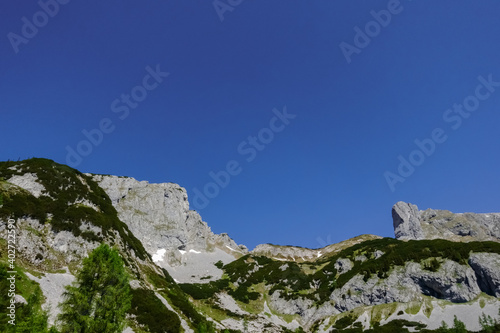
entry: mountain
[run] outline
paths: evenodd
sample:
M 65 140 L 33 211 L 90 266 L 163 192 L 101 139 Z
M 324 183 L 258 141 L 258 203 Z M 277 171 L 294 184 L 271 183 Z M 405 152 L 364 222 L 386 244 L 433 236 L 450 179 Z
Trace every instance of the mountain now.
M 402 240 L 415 239 L 444 239 L 463 242 L 474 241 L 500 241 L 500 213 L 477 214 L 475 213 L 455 213 L 445 210 L 440 210 L 428 209 L 424 211 L 419 211 L 417 206 L 412 204 L 399 202 L 393 206 L 392 212 L 396 238 Z
M 211 325 L 216 331 L 245 332 L 320 332 L 341 331 L 398 332 L 435 330 L 445 321 L 451 326 L 455 315 L 472 331 L 480 331 L 479 318 L 482 314 L 497 318 L 500 306 L 500 269 L 499 214 L 458 214 L 436 210 L 419 211 L 415 205 L 399 202 L 391 209 L 396 238 L 384 238 L 374 235 L 363 235 L 318 249 L 263 244 L 250 251 L 243 245 L 239 245 L 226 234 L 214 234 L 197 212 L 190 210 L 186 190 L 174 183 L 153 184 L 128 177 L 87 174 L 46 159 L 32 159 L 18 162 L 0 162 L 0 275 L 8 269 L 7 226 L 9 219 L 15 220 L 17 237 L 15 267 L 19 275 L 16 300 L 18 307 L 42 307 L 50 310 L 49 324 L 54 323 L 65 286 L 71 283 L 88 253 L 104 242 L 116 248 L 124 259 L 133 290 L 132 308 L 129 312 L 126 332 L 202 332 Z M 43 294 L 39 301 L 31 301 L 30 294 Z M 2 279 L 0 291 L 7 283 Z M 0 331 L 5 323 L 0 320 Z
M 220 260 L 224 263 L 228 263 L 246 254 L 248 250 L 245 246 L 236 244 L 227 234 L 215 235 L 202 219 L 198 213 L 190 209 L 186 190 L 178 185 L 172 183 L 158 184 L 150 184 L 145 181 L 138 181 L 132 178 L 100 175 L 89 175 L 107 194 L 118 213 L 118 218 L 125 223 L 134 236 L 139 239 L 156 264 L 164 268 L 179 282 L 206 282 L 222 277 L 222 271 L 213 265 Z

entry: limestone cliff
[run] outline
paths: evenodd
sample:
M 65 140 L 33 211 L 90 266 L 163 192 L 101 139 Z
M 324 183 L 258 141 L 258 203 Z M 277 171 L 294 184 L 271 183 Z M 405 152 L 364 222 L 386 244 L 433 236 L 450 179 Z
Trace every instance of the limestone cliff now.
M 455 213 L 445 210 L 440 210 L 428 209 L 424 211 L 419 211 L 417 206 L 412 204 L 399 202 L 393 206 L 392 211 L 394 229 L 396 238 L 401 240 L 438 239 L 443 239 L 466 242 L 473 241 L 500 241 L 500 213 L 489 213 L 485 214 L 469 213 Z
M 214 234 L 206 223 L 197 212 L 189 209 L 188 197 L 185 189 L 176 184 L 170 183 L 151 184 L 146 181 L 138 181 L 132 178 L 89 174 L 109 196 L 118 213 L 119 219 L 125 223 L 133 234 L 141 241 L 147 251 L 156 263 L 167 270 L 178 282 L 206 282 L 220 277 L 222 273 L 214 264 L 220 260 L 224 263 L 228 263 L 240 257 L 248 252 L 246 246 L 238 245 L 226 234 Z

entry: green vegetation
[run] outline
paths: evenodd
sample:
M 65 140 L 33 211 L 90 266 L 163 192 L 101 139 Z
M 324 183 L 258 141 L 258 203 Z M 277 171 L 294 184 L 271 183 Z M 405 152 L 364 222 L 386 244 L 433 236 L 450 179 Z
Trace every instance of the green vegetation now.
M 9 179 L 13 176 L 29 173 L 35 174 L 40 184 L 46 189 L 38 199 L 26 191 L 18 189 L 14 190 L 6 186 L 0 186 L 0 194 L 3 198 L 3 205 L 0 209 L 0 218 L 14 218 L 31 217 L 38 220 L 42 223 L 50 223 L 52 230 L 56 232 L 61 231 L 68 231 L 87 240 L 101 242 L 104 236 L 114 237 L 112 232 L 116 230 L 129 248 L 135 251 L 136 255 L 143 260 L 149 256 L 138 239 L 131 233 L 126 225 L 119 220 L 116 211 L 107 195 L 91 177 L 67 166 L 59 164 L 47 159 L 34 158 L 19 162 L 0 162 L 0 178 Z M 101 228 L 103 234 L 95 234 L 91 232 L 81 232 L 80 227 L 83 222 L 88 222 Z M 80 203 L 87 203 L 97 208 L 90 207 Z
M 49 331 L 47 321 L 48 317 L 47 313 L 41 309 L 41 304 L 44 298 L 38 284 L 29 279 L 25 274 L 22 268 L 16 266 L 15 269 L 18 273 L 16 276 L 16 288 L 15 293 L 22 296 L 27 300 L 27 304 L 16 303 L 16 308 L 15 327 L 7 322 L 11 319 L 7 315 L 6 310 L 10 303 L 10 297 L 7 297 L 9 292 L 9 281 L 6 279 L 12 275 L 8 273 L 9 269 L 6 263 L 0 262 L 0 295 L 3 295 L 0 298 L 0 332 L 10 333 L 16 332 L 29 333 L 27 332 L 54 333 L 58 331 L 54 328 Z
M 161 274 L 158 273 L 147 267 L 143 267 L 143 271 L 147 274 L 147 278 L 149 281 L 165 299 L 169 300 L 171 305 L 180 313 L 182 313 L 192 325 L 196 328 L 203 324 L 207 327 L 212 327 L 213 324 L 209 321 L 197 311 L 189 300 L 187 295 L 183 291 L 175 282 L 173 279 L 165 269 L 161 269 Z
M 129 311 L 130 314 L 134 315 L 139 325 L 147 327 L 151 333 L 176 333 L 180 331 L 180 321 L 177 315 L 173 312 L 168 310 L 162 302 L 155 295 L 153 291 L 144 289 L 132 290 L 132 305 Z
M 453 326 L 450 329 L 444 321 L 439 329 L 433 330 L 426 329 L 426 325 L 420 323 L 404 320 L 394 320 L 384 325 L 377 323 L 370 329 L 363 331 L 362 327 L 356 323 L 352 324 L 353 318 L 347 316 L 337 321 L 330 332 L 359 333 L 391 333 L 398 332 L 396 333 L 415 332 L 428 333 L 432 332 L 441 333 L 466 333 L 468 332 L 464 323 L 459 320 L 455 316 Z M 482 328 L 481 333 L 489 333 L 500 332 L 500 323 L 490 317 L 488 317 L 484 315 L 480 318 L 480 323 Z
M 479 319 L 479 324 L 480 324 L 482 328 L 482 332 L 487 333 L 491 333 L 500 332 L 500 321 L 494 319 L 490 316 L 489 315 L 487 316 L 483 313 L 481 317 Z M 499 316 L 500 314 L 500 308 L 499 310 Z
M 66 286 L 65 298 L 61 305 L 62 312 L 58 318 L 61 324 L 61 333 L 68 333 L 79 332 L 83 333 L 106 332 L 112 333 L 123 331 L 125 324 L 125 314 L 130 309 L 132 296 L 130 295 L 129 278 L 124 268 L 124 264 L 117 251 L 110 248 L 107 244 L 103 244 L 90 253 L 89 257 L 84 259 L 82 270 L 78 273 L 74 286 Z
M 190 295 L 194 299 L 207 299 L 213 296 L 217 292 L 228 287 L 229 285 L 229 280 L 223 279 L 217 281 L 213 281 L 205 284 L 179 284 L 180 288 L 186 293 Z
M 419 241 L 411 240 L 407 242 L 397 240 L 389 238 L 367 241 L 353 246 L 340 252 L 332 259 L 341 258 L 348 258 L 353 259 L 353 252 L 360 251 L 367 253 L 372 253 L 376 250 L 382 250 L 385 254 L 377 260 L 369 260 L 362 263 L 357 262 L 352 270 L 338 277 L 337 286 L 341 287 L 356 274 L 363 274 L 366 282 L 372 274 L 377 274 L 381 278 L 385 278 L 394 266 L 404 266 L 406 262 L 412 261 L 419 263 L 429 258 L 439 258 L 452 260 L 462 264 L 466 264 L 469 257 L 470 252 L 483 252 L 500 253 L 500 243 L 492 242 L 481 242 L 459 243 L 443 240 L 421 240 Z M 427 269 L 434 270 L 439 268 L 439 261 L 432 261 Z
M 400 241 L 390 238 L 384 238 L 365 241 L 345 249 L 333 255 L 316 261 L 313 265 L 307 262 L 301 263 L 277 261 L 261 256 L 246 255 L 222 267 L 225 278 L 208 284 L 184 284 L 180 287 L 195 299 L 209 299 L 216 293 L 223 290 L 227 292 L 237 300 L 246 304 L 263 296 L 252 288 L 262 283 L 266 288 L 267 294 L 271 295 L 278 290 L 284 299 L 304 298 L 313 300 L 317 306 L 329 300 L 332 291 L 343 286 L 357 274 L 361 274 L 366 281 L 374 275 L 382 279 L 387 277 L 395 266 L 402 266 L 411 261 L 421 264 L 423 269 L 436 272 L 444 260 L 452 260 L 466 265 L 471 251 L 478 252 L 500 253 L 500 244 L 495 242 L 481 242 L 459 243 L 442 240 Z M 340 275 L 335 268 L 335 262 L 341 258 L 346 258 L 354 261 L 354 267 L 349 271 Z M 354 260 L 360 254 L 372 259 L 362 262 Z M 373 253 L 378 250 L 384 253 L 379 259 L 373 259 Z M 229 284 L 225 283 L 225 279 L 229 280 Z
M 222 261 L 220 260 L 214 264 L 217 268 L 222 269 L 224 265 Z

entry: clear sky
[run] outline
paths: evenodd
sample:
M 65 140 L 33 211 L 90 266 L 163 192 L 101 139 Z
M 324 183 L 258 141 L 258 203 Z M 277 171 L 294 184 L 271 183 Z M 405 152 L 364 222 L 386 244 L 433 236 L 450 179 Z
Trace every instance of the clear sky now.
M 245 0 L 197 1 L 44 1 L 1 1 L 0 6 L 0 107 L 2 139 L 0 160 L 36 157 L 49 158 L 87 172 L 130 176 L 152 182 L 176 182 L 187 189 L 191 204 L 216 233 L 224 232 L 251 248 L 260 243 L 290 244 L 315 248 L 365 233 L 393 236 L 391 206 L 399 200 L 415 203 L 421 208 L 448 209 L 457 212 L 499 212 L 500 118 L 500 26 L 498 1 L 392 1 L 283 1 Z

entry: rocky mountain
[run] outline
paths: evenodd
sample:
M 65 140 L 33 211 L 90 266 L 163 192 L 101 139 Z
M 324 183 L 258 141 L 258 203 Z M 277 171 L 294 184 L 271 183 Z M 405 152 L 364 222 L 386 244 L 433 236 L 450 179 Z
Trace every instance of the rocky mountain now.
M 206 332 L 208 327 L 220 332 L 329 332 L 333 331 L 360 332 L 399 332 L 436 330 L 443 320 L 452 326 L 455 315 L 472 331 L 480 330 L 478 318 L 483 314 L 496 318 L 500 307 L 500 244 L 498 240 L 499 214 L 455 214 L 445 211 L 427 210 L 422 212 L 414 205 L 398 202 L 392 210 L 396 239 L 364 235 L 318 249 L 263 244 L 250 251 L 243 245 L 239 245 L 226 234 L 215 235 L 197 212 L 190 210 L 186 190 L 173 183 L 153 184 L 127 177 L 86 174 L 43 158 L 16 162 L 0 162 L 0 277 L 7 269 L 7 221 L 15 219 L 17 235 L 16 269 L 20 275 L 16 298 L 18 307 L 42 306 L 50 311 L 49 323 L 54 324 L 64 287 L 72 282 L 83 258 L 102 242 L 117 248 L 124 259 L 133 290 L 132 308 L 128 315 L 126 332 Z M 29 295 L 38 293 L 44 296 L 36 304 Z
M 428 209 L 424 211 L 419 211 L 417 206 L 412 204 L 399 202 L 393 206 L 392 213 L 396 239 L 407 240 L 412 239 L 416 240 L 423 239 L 447 239 L 453 241 L 469 242 L 470 241 L 500 241 L 500 213 L 477 214 L 475 213 L 455 213 L 445 210 L 440 210 Z
M 203 221 L 198 213 L 190 209 L 186 190 L 178 185 L 173 183 L 151 184 L 145 181 L 138 181 L 134 178 L 87 174 L 106 192 L 118 213 L 118 218 L 125 223 L 134 236 L 139 239 L 156 264 L 165 269 L 179 282 L 197 282 L 208 281 L 222 277 L 222 271 L 213 265 L 220 260 L 224 263 L 229 263 L 247 253 L 248 249 L 242 245 L 238 245 L 226 234 L 215 235 L 208 225 Z
M 379 239 L 383 237 L 373 235 L 363 235 L 338 243 L 329 245 L 320 249 L 311 249 L 293 246 L 284 246 L 269 244 L 261 244 L 256 246 L 256 248 L 251 251 L 252 255 L 259 256 L 265 256 L 274 260 L 285 261 L 294 261 L 299 262 L 314 261 L 320 258 L 324 258 L 335 254 L 346 248 L 368 240 Z

